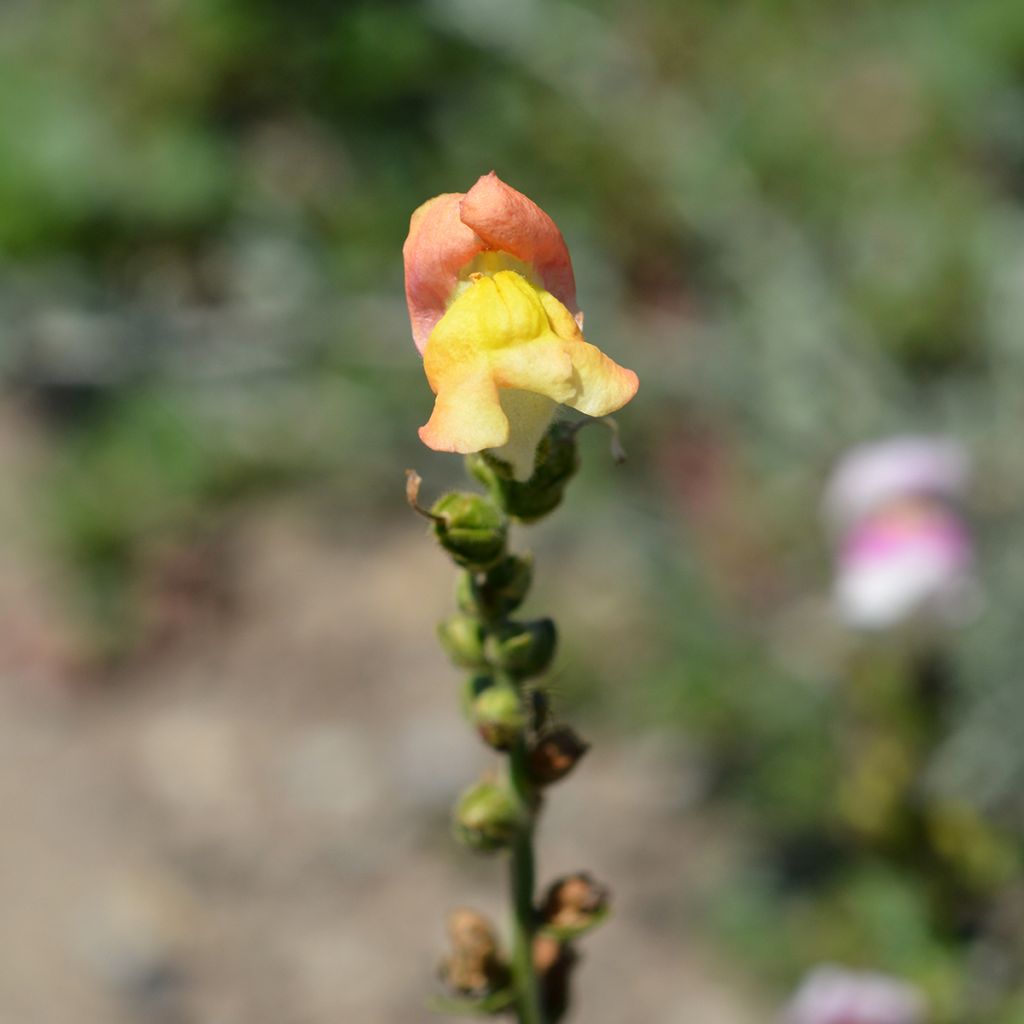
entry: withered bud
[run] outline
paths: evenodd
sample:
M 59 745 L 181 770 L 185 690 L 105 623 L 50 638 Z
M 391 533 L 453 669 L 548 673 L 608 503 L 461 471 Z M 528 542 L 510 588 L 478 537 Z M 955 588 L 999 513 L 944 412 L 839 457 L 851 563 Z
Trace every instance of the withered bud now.
M 452 949 L 451 954 L 441 963 L 441 977 L 447 987 L 455 994 L 478 997 L 488 994 L 506 985 L 509 977 L 508 969 L 501 958 L 494 929 L 489 920 L 477 912 L 469 909 L 459 909 L 452 912 L 447 918 L 447 930 Z
M 478 668 L 486 665 L 485 644 L 485 634 L 482 624 L 471 616 L 456 614 L 442 621 L 437 628 L 437 633 L 440 644 L 455 665 L 468 668 Z
M 463 793 L 455 807 L 454 830 L 457 838 L 472 849 L 484 852 L 490 852 L 508 845 L 522 826 L 521 813 L 517 803 L 506 785 L 486 779 L 475 784 Z
M 579 737 L 573 729 L 567 726 L 558 726 L 543 734 L 533 745 L 529 752 L 529 770 L 531 778 L 537 785 L 550 785 L 564 778 L 570 772 L 589 749 L 589 745 Z
M 589 927 L 607 911 L 610 894 L 607 887 L 599 883 L 589 873 L 581 872 L 559 878 L 549 887 L 541 906 L 541 917 L 546 925 L 560 931 L 578 932 Z
M 457 564 L 474 570 L 485 570 L 498 561 L 504 553 L 507 534 L 507 523 L 502 513 L 490 499 L 482 495 L 469 492 L 454 492 L 442 496 L 428 511 L 434 522 L 434 532 L 439 542 L 449 553 Z
M 506 684 L 495 684 L 483 690 L 473 701 L 470 717 L 478 732 L 487 744 L 497 750 L 507 750 L 513 745 L 526 725 L 526 717 L 521 696 L 513 686 Z
M 570 944 L 549 935 L 539 934 L 533 940 L 533 959 L 539 982 L 542 1002 L 547 1020 L 558 1021 L 563 1017 L 569 1005 L 571 972 L 578 960 L 578 956 Z

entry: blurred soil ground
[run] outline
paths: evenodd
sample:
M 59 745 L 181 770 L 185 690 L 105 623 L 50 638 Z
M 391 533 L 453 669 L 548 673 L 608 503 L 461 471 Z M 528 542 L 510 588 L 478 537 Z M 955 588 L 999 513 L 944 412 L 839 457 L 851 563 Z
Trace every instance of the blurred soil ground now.
M 372 533 L 328 534 L 300 501 L 254 508 L 231 538 L 232 599 L 194 618 L 185 632 L 108 680 L 70 689 L 58 679 L 66 666 L 55 609 L 45 601 L 53 586 L 28 543 L 18 485 L 35 466 L 33 446 L 18 419 L 1 412 L 0 470 L 8 484 L 0 501 L 0 667 L 0 1020 L 28 1024 L 396 1024 L 437 1019 L 422 1008 L 443 944 L 444 911 L 465 902 L 501 915 L 502 863 L 463 854 L 448 838 L 446 819 L 452 798 L 489 760 L 456 711 L 455 676 L 434 645 L 434 624 L 450 602 L 451 569 L 425 539 L 418 521 Z M 610 923 L 586 942 L 572 1021 L 590 1024 L 743 1024 L 758 1017 L 736 976 L 701 944 L 686 908 L 728 856 L 728 844 L 686 810 L 689 785 L 671 742 L 607 735 L 553 798 L 542 829 L 542 876 L 585 867 L 613 884 L 616 910 Z

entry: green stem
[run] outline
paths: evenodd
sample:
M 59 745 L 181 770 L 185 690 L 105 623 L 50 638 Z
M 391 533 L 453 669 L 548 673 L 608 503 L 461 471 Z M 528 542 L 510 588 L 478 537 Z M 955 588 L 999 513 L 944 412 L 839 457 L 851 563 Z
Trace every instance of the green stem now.
M 519 1024 L 546 1024 L 533 959 L 533 941 L 536 929 L 536 914 L 534 906 L 534 879 L 535 871 L 533 842 L 535 811 L 532 789 L 527 773 L 525 742 L 521 739 L 510 752 L 509 761 L 510 780 L 524 818 L 524 824 L 511 848 L 511 880 L 513 945 L 512 954 L 512 968 L 516 988 Z

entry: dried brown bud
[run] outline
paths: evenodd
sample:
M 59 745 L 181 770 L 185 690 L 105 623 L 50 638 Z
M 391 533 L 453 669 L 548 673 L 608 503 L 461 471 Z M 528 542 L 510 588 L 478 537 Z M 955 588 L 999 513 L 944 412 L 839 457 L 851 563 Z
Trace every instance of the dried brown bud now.
M 493 925 L 484 916 L 470 909 L 458 909 L 450 914 L 447 920 L 447 931 L 453 951 L 441 964 L 441 979 L 454 994 L 471 996 L 482 996 L 499 989 L 508 983 L 508 969 L 501 959 Z
M 533 959 L 535 969 L 538 975 L 540 990 L 546 1018 L 552 1021 L 558 1021 L 563 1017 L 569 1005 L 571 972 L 578 959 L 577 955 L 571 945 L 546 934 L 540 934 L 535 937 L 533 945 Z
M 589 745 L 578 736 L 574 730 L 566 726 L 559 726 L 548 731 L 534 743 L 529 753 L 529 769 L 532 780 L 539 785 L 549 785 L 562 779 L 568 774 L 589 749 Z
M 553 967 L 561 955 L 564 943 L 550 935 L 540 934 L 535 937 L 533 945 L 533 954 L 534 968 L 538 975 L 544 975 Z
M 541 907 L 541 916 L 546 925 L 559 930 L 576 931 L 585 929 L 595 922 L 608 908 L 609 890 L 587 873 L 582 872 L 562 877 L 555 881 L 548 890 Z

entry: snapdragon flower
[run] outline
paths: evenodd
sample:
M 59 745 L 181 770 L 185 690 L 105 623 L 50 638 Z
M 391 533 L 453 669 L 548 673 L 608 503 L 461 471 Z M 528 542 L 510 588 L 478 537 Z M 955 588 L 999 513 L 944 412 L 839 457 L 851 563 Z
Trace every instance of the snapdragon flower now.
M 436 396 L 433 413 L 418 434 L 432 450 L 469 453 L 487 450 L 510 465 L 517 480 L 530 478 L 537 446 L 560 403 L 595 418 L 606 415 L 625 405 L 638 390 L 637 377 L 584 340 L 570 258 L 563 237 L 550 217 L 527 197 L 508 186 L 493 173 L 482 176 L 467 193 L 442 194 L 415 210 L 403 250 L 408 306 L 415 344 L 422 355 L 427 379 Z

